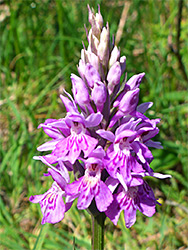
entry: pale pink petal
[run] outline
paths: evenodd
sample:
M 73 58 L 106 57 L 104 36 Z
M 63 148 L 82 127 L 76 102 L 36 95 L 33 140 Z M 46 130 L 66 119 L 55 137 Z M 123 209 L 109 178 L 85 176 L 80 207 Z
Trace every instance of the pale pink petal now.
M 57 195 L 56 195 L 55 199 L 53 196 L 53 199 L 50 204 L 50 201 L 47 202 L 49 202 L 47 206 L 46 207 L 45 212 L 43 214 L 43 218 L 41 224 L 50 223 L 54 224 L 60 221 L 64 218 L 65 209 L 65 205 L 61 196 Z
M 80 179 L 79 177 L 79 180 L 75 181 L 72 183 L 67 185 L 65 190 L 66 194 L 71 195 L 69 196 L 76 195 L 79 193 L 79 189 L 82 182 L 82 180 L 84 177 L 83 175 Z
M 95 132 L 98 134 L 103 138 L 112 142 L 113 142 L 115 138 L 114 134 L 110 131 L 107 131 L 103 129 L 100 129 Z
M 54 150 L 57 143 L 61 140 L 63 139 L 55 139 L 51 141 L 49 141 L 41 145 L 36 149 L 39 151 L 45 151 Z
M 101 181 L 99 182 L 99 186 L 98 195 L 97 193 L 95 197 L 96 205 L 97 207 L 100 212 L 106 211 L 108 206 L 111 204 L 113 200 L 113 196 L 110 190 L 103 181 Z
M 94 127 L 98 125 L 99 125 L 102 120 L 103 117 L 101 113 L 99 112 L 95 113 L 93 113 L 87 117 L 87 119 L 85 121 L 85 126 L 88 127 Z

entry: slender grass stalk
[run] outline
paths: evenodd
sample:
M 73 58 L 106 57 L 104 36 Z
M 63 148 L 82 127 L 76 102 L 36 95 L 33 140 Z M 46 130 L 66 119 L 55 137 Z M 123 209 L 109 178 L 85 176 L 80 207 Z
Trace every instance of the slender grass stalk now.
M 65 63 L 65 57 L 66 59 L 65 55 L 64 42 L 63 35 L 64 37 L 63 19 L 63 12 L 62 1 L 58 0 L 56 0 L 57 10 L 58 21 L 59 31 L 59 44 L 60 54 L 63 62 Z
M 19 39 L 18 30 L 18 21 L 16 16 L 17 14 L 16 10 L 14 10 L 12 5 L 10 3 L 10 14 L 11 12 L 10 19 L 11 33 L 13 41 L 15 53 L 16 58 L 20 58 L 19 57 L 21 53 L 21 47 Z M 22 70 L 24 66 L 24 63 L 22 58 L 20 57 L 21 58 L 16 64 L 16 72 L 18 76 Z
M 92 250 L 103 250 L 104 248 L 104 225 L 105 219 L 106 217 L 104 213 L 101 213 L 96 216 L 93 216 L 92 214 Z
M 49 226 L 49 224 L 46 224 L 42 226 L 39 234 L 37 239 L 35 243 L 35 245 L 33 249 L 34 250 L 38 250 L 42 249 L 42 246 L 46 236 Z

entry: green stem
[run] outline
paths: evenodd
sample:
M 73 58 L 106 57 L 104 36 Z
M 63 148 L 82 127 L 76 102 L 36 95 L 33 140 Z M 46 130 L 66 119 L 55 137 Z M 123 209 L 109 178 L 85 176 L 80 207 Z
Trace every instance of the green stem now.
M 101 213 L 96 216 L 91 215 L 92 217 L 92 250 L 103 250 L 104 248 L 104 225 L 105 219 L 106 217 L 104 213 Z

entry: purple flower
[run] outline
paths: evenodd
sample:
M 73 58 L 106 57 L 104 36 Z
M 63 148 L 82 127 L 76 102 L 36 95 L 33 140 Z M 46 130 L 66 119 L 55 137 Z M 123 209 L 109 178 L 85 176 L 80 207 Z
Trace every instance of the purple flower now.
M 120 100 L 118 97 L 113 106 L 118 109 L 114 116 L 112 118 L 109 125 L 110 128 L 113 127 L 118 120 L 119 119 L 126 115 L 130 114 L 133 111 L 135 111 L 137 105 L 139 100 L 139 88 L 135 88 L 137 89 L 131 90 L 129 91 L 124 94 Z
M 123 210 L 124 210 L 124 214 L 125 224 L 127 228 L 129 228 L 135 223 L 136 219 L 136 211 L 138 210 L 145 215 L 149 217 L 151 217 L 155 212 L 156 200 L 154 196 L 154 194 L 152 190 L 146 182 L 145 181 L 142 185 L 136 186 L 130 186 L 126 192 L 121 185 L 120 187 L 119 187 L 117 192 L 114 196 L 114 200 L 105 212 L 105 213 L 116 226 L 121 212 Z
M 116 136 L 114 142 L 113 146 L 111 146 L 107 152 L 107 170 L 110 175 L 115 178 L 119 179 L 120 183 L 124 186 L 125 189 L 127 189 L 127 186 L 131 180 L 131 170 L 135 170 L 138 168 L 139 172 L 140 170 L 145 171 L 140 166 L 134 159 L 134 158 L 131 154 L 131 147 L 130 142 L 136 138 L 137 132 L 129 130 L 124 130 L 123 132 Z
M 41 207 L 41 210 L 43 215 L 42 224 L 47 223 L 52 223 L 52 224 L 56 223 L 60 221 L 64 218 L 65 209 L 65 205 L 62 198 L 63 194 L 65 194 L 55 181 L 52 185 L 52 187 L 45 193 L 41 195 L 39 195 L 31 196 L 29 200 L 34 203 L 39 203 Z
M 131 173 L 134 172 L 138 173 L 147 171 L 147 172 L 151 173 L 153 172 L 150 168 L 147 162 L 148 160 L 152 161 L 153 157 L 149 149 L 143 143 L 139 142 L 139 134 L 136 130 L 136 126 L 141 120 L 134 121 L 134 117 L 126 123 L 120 126 L 116 131 L 115 136 L 112 132 L 103 130 L 98 130 L 97 133 L 102 137 L 114 143 L 107 149 L 106 168 L 108 172 L 113 178 L 117 178 L 126 190 L 128 185 L 129 185 L 132 178 Z
M 39 203 L 41 207 L 41 210 L 43 215 L 42 224 L 47 223 L 56 223 L 60 221 L 64 218 L 64 213 L 71 207 L 72 203 L 73 202 L 68 202 L 65 206 L 62 196 L 66 196 L 65 189 L 69 180 L 69 176 L 65 166 L 60 162 L 56 167 L 56 168 L 49 164 L 43 159 L 42 160 L 42 161 L 52 168 L 48 168 L 48 174 L 44 175 L 47 176 L 51 175 L 54 181 L 51 188 L 45 193 L 40 195 L 31 196 L 29 200 L 34 203 Z
M 78 201 L 77 205 L 78 209 L 84 209 L 88 208 L 91 203 L 93 199 L 95 199 L 96 205 L 99 211 L 101 212 L 105 211 L 112 201 L 113 199 L 111 191 L 110 191 L 106 185 L 101 179 L 101 173 L 104 168 L 104 165 L 102 159 L 95 157 L 89 157 L 85 162 L 85 172 L 84 176 L 79 179 L 71 184 L 67 185 L 66 189 L 66 193 L 71 196 L 71 194 L 74 198 L 78 197 Z
M 84 157 L 86 157 L 93 151 L 96 146 L 98 142 L 98 140 L 93 137 L 90 136 L 88 131 L 86 129 L 89 127 L 93 127 L 99 125 L 102 119 L 102 115 L 99 113 L 94 113 L 96 114 L 91 114 L 86 120 L 83 116 L 79 114 L 74 114 L 70 115 L 65 118 L 65 121 L 70 128 L 70 135 L 66 138 L 62 140 L 55 145 L 55 148 L 52 153 L 56 158 L 57 156 L 57 160 L 69 161 L 73 164 L 78 158 L 82 150 L 84 153 Z

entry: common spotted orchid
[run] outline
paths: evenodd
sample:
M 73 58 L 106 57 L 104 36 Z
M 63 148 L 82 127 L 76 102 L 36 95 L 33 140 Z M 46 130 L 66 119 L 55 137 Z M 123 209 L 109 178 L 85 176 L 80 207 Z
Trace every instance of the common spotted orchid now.
M 88 47 L 84 47 L 81 52 L 81 58 L 78 65 L 79 76 L 72 74 L 71 79 L 73 97 L 65 91 L 60 97 L 68 114 L 62 119 L 48 119 L 38 126 L 52 139 L 38 147 L 38 151 L 52 151 L 44 156 L 36 156 L 35 159 L 40 160 L 49 167 L 47 176 L 51 176 L 54 181 L 51 188 L 44 194 L 29 197 L 31 202 L 40 204 L 43 215 L 42 223 L 57 223 L 63 219 L 65 212 L 69 210 L 73 202 L 77 199 L 77 209 L 88 209 L 93 215 L 103 213 L 116 225 L 121 212 L 124 210 L 125 226 L 129 228 L 135 223 L 137 210 L 149 217 L 154 214 L 157 202 L 153 192 L 145 180 L 146 176 L 163 179 L 171 176 L 154 172 L 150 166 L 154 156 L 148 147 L 162 148 L 161 143 L 153 141 L 153 137 L 160 131 L 157 127 L 159 119 L 149 119 L 144 113 L 152 106 L 151 102 L 139 104 L 140 85 L 144 77 L 145 73 L 136 74 L 126 81 L 124 75 L 126 64 L 126 56 L 120 56 L 120 51 L 117 46 L 110 42 L 110 34 L 109 25 L 103 26 L 103 20 L 99 7 L 97 15 L 89 8 L 89 21 L 91 25 L 91 29 L 87 31 Z M 74 181 L 70 182 L 69 174 L 74 174 Z

